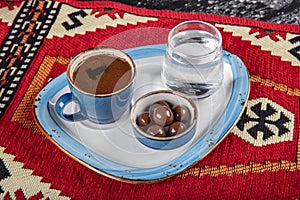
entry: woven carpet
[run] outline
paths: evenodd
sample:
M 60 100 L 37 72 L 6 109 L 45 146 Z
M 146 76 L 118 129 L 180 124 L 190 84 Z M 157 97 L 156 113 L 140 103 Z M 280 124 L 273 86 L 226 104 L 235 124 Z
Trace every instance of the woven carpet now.
M 149 10 L 112 2 L 62 1 L 48 1 L 0 2 L 0 141 L 0 198 L 7 199 L 159 199 L 300 199 L 300 140 L 299 136 L 300 84 L 300 26 L 283 24 L 275 24 L 241 18 L 214 15 L 185 13 L 165 10 Z M 211 153 L 194 165 L 177 175 L 161 182 L 150 184 L 129 184 L 108 178 L 89 169 L 68 156 L 47 139 L 37 125 L 33 113 L 33 103 L 37 94 L 49 81 L 65 71 L 70 59 L 83 50 L 100 45 L 107 45 L 122 49 L 150 44 L 166 43 L 166 31 L 183 21 L 192 19 L 203 20 L 216 26 L 221 32 L 223 39 L 223 47 L 243 60 L 248 69 L 251 83 L 251 90 L 246 109 L 237 124 L 228 135 Z M 123 32 L 131 33 L 124 37 Z

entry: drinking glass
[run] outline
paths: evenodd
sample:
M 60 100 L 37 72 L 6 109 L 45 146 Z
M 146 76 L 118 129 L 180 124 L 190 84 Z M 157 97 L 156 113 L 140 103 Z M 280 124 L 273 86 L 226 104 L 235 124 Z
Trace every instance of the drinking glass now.
M 163 83 L 173 90 L 184 93 L 191 96 L 193 98 L 202 98 L 207 97 L 214 93 L 222 84 L 224 73 L 223 61 L 222 38 L 220 33 L 216 27 L 208 23 L 201 21 L 194 20 L 192 21 L 186 21 L 179 24 L 170 31 L 168 37 L 168 41 L 161 74 Z

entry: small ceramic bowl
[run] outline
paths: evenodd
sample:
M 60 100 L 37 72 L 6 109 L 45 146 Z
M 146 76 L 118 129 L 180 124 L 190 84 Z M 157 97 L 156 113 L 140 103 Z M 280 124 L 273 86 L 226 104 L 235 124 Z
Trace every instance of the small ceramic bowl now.
M 150 92 L 143 96 L 138 99 L 131 108 L 130 119 L 133 129 L 135 135 L 138 140 L 143 144 L 148 147 L 155 149 L 164 150 L 173 149 L 181 146 L 190 141 L 194 134 L 195 134 L 198 115 L 197 108 L 195 104 L 192 99 L 183 94 L 176 92 L 168 90 L 160 90 L 158 91 Z M 181 132 L 177 134 L 172 136 L 160 137 L 147 133 L 147 127 L 142 127 L 138 126 L 137 121 L 138 116 L 149 109 L 149 107 L 159 101 L 164 101 L 174 106 L 178 105 L 185 106 L 189 110 L 190 116 L 187 122 L 185 122 L 185 129 Z M 153 121 L 151 118 L 152 123 L 153 125 Z M 168 128 L 167 126 L 164 128 Z

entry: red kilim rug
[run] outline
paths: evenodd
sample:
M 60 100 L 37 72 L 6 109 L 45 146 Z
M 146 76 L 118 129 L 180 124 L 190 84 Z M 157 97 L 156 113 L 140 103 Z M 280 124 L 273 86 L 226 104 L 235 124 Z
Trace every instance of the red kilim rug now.
M 185 13 L 164 10 L 160 11 L 143 9 L 106 1 L 47 1 L 0 2 L 0 157 L 0 198 L 7 200 L 14 199 L 20 200 L 27 199 L 295 199 L 300 198 L 300 140 L 299 136 L 300 59 L 300 26 L 268 23 L 246 19 L 214 15 Z M 37 94 L 46 83 L 65 71 L 70 59 L 83 50 L 103 44 L 122 49 L 144 45 L 166 43 L 166 33 L 152 30 L 168 30 L 183 21 L 193 19 L 202 20 L 213 24 L 219 29 L 223 37 L 223 47 L 243 60 L 248 69 L 251 82 L 251 91 L 246 110 L 238 123 L 224 140 L 207 156 L 196 164 L 177 175 L 161 182 L 150 184 L 130 184 L 108 178 L 89 169 L 65 154 L 43 135 L 34 119 L 33 103 Z M 119 33 L 130 31 L 131 37 L 118 37 Z M 119 39 L 110 40 L 111 36 L 115 36 Z

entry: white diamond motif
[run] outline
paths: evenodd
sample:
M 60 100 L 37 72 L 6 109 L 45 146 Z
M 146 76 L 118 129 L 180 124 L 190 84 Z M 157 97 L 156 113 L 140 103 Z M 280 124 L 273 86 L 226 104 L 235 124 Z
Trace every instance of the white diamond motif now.
M 293 139 L 294 123 L 294 114 L 286 109 L 280 105 L 266 98 L 258 98 L 252 100 L 248 102 L 247 107 L 241 118 L 235 127 L 232 131 L 234 134 L 255 146 L 262 146 L 286 141 L 290 141 Z

